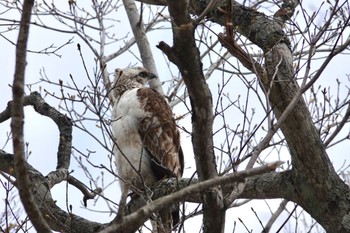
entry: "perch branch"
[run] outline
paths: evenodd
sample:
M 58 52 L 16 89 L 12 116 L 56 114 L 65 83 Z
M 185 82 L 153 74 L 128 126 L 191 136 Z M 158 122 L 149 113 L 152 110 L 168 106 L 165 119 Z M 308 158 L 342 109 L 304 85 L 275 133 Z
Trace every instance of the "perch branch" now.
M 131 214 L 126 216 L 119 221 L 99 232 L 101 233 L 116 232 L 134 232 L 155 212 L 167 207 L 176 202 L 180 202 L 192 197 L 196 194 L 212 188 L 217 186 L 230 184 L 233 182 L 240 182 L 249 177 L 263 174 L 270 171 L 273 171 L 284 162 L 278 161 L 263 166 L 242 171 L 225 176 L 222 177 L 218 177 L 207 180 L 188 186 L 188 180 L 183 179 L 179 180 L 179 186 L 184 188 L 176 192 L 171 193 L 168 195 L 160 198 L 151 202 L 139 209 L 135 212 Z M 160 187 L 164 187 L 164 185 L 157 185 Z M 166 180 L 162 182 L 170 182 Z M 176 180 L 173 182 L 177 182 Z

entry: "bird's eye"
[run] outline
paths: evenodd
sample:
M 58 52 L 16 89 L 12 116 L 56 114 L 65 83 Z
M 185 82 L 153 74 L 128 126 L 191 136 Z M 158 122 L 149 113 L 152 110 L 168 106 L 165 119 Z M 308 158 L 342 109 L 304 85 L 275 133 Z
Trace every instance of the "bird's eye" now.
M 142 72 L 140 72 L 139 75 L 140 77 L 144 78 L 148 76 L 148 73 L 144 71 Z

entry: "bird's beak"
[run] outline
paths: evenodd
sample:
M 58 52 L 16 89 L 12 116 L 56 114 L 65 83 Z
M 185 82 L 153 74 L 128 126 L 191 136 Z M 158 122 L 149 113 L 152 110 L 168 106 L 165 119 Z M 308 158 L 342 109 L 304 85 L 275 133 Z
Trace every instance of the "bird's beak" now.
M 157 79 L 157 76 L 154 74 L 150 72 L 148 74 L 148 80 Z

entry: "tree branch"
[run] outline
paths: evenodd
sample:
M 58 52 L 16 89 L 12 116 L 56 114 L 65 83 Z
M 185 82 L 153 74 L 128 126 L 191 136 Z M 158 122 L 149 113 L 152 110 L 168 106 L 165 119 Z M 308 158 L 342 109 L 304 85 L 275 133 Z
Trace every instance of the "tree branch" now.
M 348 121 L 350 117 L 350 103 L 349 101 L 348 106 L 345 115 L 344 114 L 343 118 L 337 126 L 333 133 L 330 135 L 324 143 L 325 147 L 327 147 L 338 134 Z
M 72 213 L 67 213 L 56 206 L 54 201 L 51 196 L 50 190 L 54 185 L 66 180 L 71 184 L 80 189 L 84 195 L 83 201 L 85 201 L 94 197 L 94 196 L 101 191 L 98 189 L 91 193 L 87 190 L 83 184 L 68 174 L 68 168 L 70 163 L 72 136 L 72 122 L 68 117 L 62 114 L 45 102 L 38 92 L 32 92 L 29 96 L 25 96 L 23 102 L 23 106 L 32 105 L 37 112 L 52 119 L 58 127 L 60 132 L 57 156 L 57 166 L 56 170 L 50 173 L 45 177 L 38 171 L 25 162 L 25 166 L 31 183 L 30 191 L 36 194 L 34 196 L 35 201 L 39 206 L 40 212 L 44 215 L 47 222 L 53 230 L 65 232 L 94 232 L 98 229 L 102 229 L 104 224 L 94 223 L 76 216 Z M 0 170 L 10 175 L 14 175 L 18 176 L 18 171 L 14 166 L 14 156 L 5 152 L 5 151 L 0 150 Z M 14 108 L 14 101 L 10 101 L 4 111 L 0 113 L 0 123 L 10 118 L 10 114 Z M 73 224 L 78 225 L 71 228 L 66 227 Z M 44 219 L 39 221 L 45 222 Z
M 282 164 L 280 161 L 275 162 L 259 167 L 238 172 L 221 177 L 217 177 L 203 181 L 193 180 L 194 184 L 188 179 L 182 179 L 178 180 L 174 179 L 164 180 L 159 184 L 157 184 L 158 189 L 155 189 L 155 195 L 162 193 L 164 194 L 164 188 L 169 187 L 169 183 L 173 183 L 172 187 L 178 187 L 179 191 L 173 192 L 173 190 L 165 190 L 169 194 L 158 199 L 154 200 L 141 208 L 137 206 L 130 207 L 129 210 L 137 209 L 138 210 L 124 217 L 118 222 L 104 229 L 99 233 L 116 232 L 134 232 L 155 212 L 168 207 L 174 203 L 184 201 L 193 200 L 194 202 L 196 196 L 196 202 L 201 203 L 202 201 L 201 193 L 207 190 L 220 185 L 229 187 L 231 183 L 244 181 L 248 177 L 260 175 L 270 171 L 273 171 Z M 142 200 L 138 204 L 143 205 Z M 143 199 L 141 197 L 137 200 Z M 190 182 L 192 184 L 188 186 Z M 231 191 L 231 188 L 227 189 Z
M 23 106 L 27 106 L 30 105 L 34 107 L 35 111 L 43 115 L 48 117 L 54 121 L 58 127 L 60 133 L 58 150 L 57 155 L 57 165 L 56 169 L 68 169 L 70 164 L 71 149 L 72 143 L 72 124 L 71 120 L 67 116 L 62 114 L 45 102 L 45 101 L 38 92 L 32 92 L 29 96 L 25 96 L 23 100 Z M 13 105 L 14 105 L 13 101 L 8 101 L 7 107 L 4 111 L 0 113 L 0 123 L 8 120 L 11 116 L 10 114 L 13 110 Z
M 172 0 L 167 2 L 172 20 L 173 41 L 175 45 L 171 48 L 162 41 L 158 46 L 168 57 L 170 61 L 177 65 L 185 82 L 188 91 L 192 109 L 192 140 L 198 176 L 201 181 L 217 177 L 215 158 L 213 148 L 213 133 L 212 129 L 213 125 L 212 98 L 209 88 L 205 80 L 202 69 L 202 65 L 198 49 L 195 42 L 194 33 L 195 28 L 188 11 L 188 1 L 183 0 L 179 1 Z M 225 218 L 224 201 L 220 187 L 215 187 L 203 193 L 203 213 L 204 232 L 224 232 Z
M 142 18 L 139 14 L 134 0 L 123 0 L 124 7 L 125 9 L 136 41 L 144 67 L 149 71 L 153 73 L 158 77 L 157 71 L 155 63 L 149 42 L 145 33 L 145 31 Z M 156 90 L 161 94 L 164 95 L 164 90 L 163 92 L 162 86 L 158 78 L 150 81 L 149 83 L 150 87 Z
M 278 208 L 272 215 L 269 220 L 266 224 L 264 228 L 264 229 L 266 233 L 270 232 L 271 229 L 273 224 L 281 214 L 286 208 L 287 205 L 289 201 L 285 199 L 283 199 L 280 204 Z
M 64 211 L 56 205 L 56 201 L 52 199 L 50 188 L 52 188 L 50 181 L 52 181 L 48 177 L 44 177 L 39 171 L 34 168 L 29 164 L 25 162 L 25 165 L 27 169 L 29 178 L 31 183 L 31 192 L 35 193 L 34 198 L 39 208 L 41 213 L 45 218 L 51 229 L 56 231 L 63 232 L 80 233 L 91 232 L 95 232 L 104 228 L 106 224 L 96 223 L 80 217 L 72 213 L 68 213 Z M 16 173 L 14 169 L 14 156 L 0 149 L 0 170 L 10 175 L 12 175 Z
M 285 181 L 290 179 L 290 172 L 278 173 L 270 173 L 282 164 L 279 162 L 275 162 L 263 166 L 238 172 L 221 177 L 217 177 L 212 179 L 201 182 L 196 179 L 190 179 L 186 178 L 177 180 L 175 179 L 164 180 L 155 187 L 153 197 L 154 201 L 145 206 L 144 199 L 140 197 L 135 198 L 129 203 L 128 212 L 125 214 L 130 214 L 115 224 L 107 228 L 103 232 L 119 231 L 128 232 L 134 232 L 154 213 L 167 206 L 180 201 L 184 201 L 202 203 L 202 197 L 201 192 L 208 189 L 219 185 L 223 187 L 224 196 L 232 191 L 231 183 L 238 182 L 243 182 L 246 178 L 247 184 L 245 189 L 238 198 L 253 198 L 262 199 L 271 198 L 290 197 L 292 190 L 292 184 Z M 41 173 L 26 163 L 29 171 L 29 176 L 33 184 L 33 191 L 38 194 L 35 197 L 38 203 L 42 203 L 40 209 L 53 230 L 67 232 L 95 232 L 104 228 L 106 225 L 89 221 L 71 213 L 67 213 L 55 205 L 55 201 L 52 198 L 50 192 L 50 186 L 48 177 L 43 177 Z M 10 171 L 13 163 L 13 155 L 0 150 L 0 170 L 5 172 Z M 177 191 L 167 189 L 169 186 L 175 187 Z M 64 228 L 67 226 L 74 226 L 71 228 Z M 162 197 L 165 194 L 169 195 Z
M 52 232 L 40 212 L 33 198 L 33 195 L 31 191 L 31 185 L 28 177 L 28 173 L 25 165 L 23 136 L 24 114 L 23 108 L 24 96 L 24 84 L 25 76 L 26 56 L 27 44 L 29 33 L 29 29 L 32 7 L 35 1 L 31 0 L 25 0 L 23 4 L 22 14 L 19 31 L 16 49 L 16 62 L 14 78 L 12 90 L 13 94 L 13 104 L 11 114 L 12 115 L 11 128 L 13 137 L 14 163 L 17 187 L 19 192 L 20 198 L 25 210 L 37 232 Z
M 82 192 L 84 196 L 83 197 L 83 201 L 85 208 L 87 205 L 87 200 L 92 199 L 93 199 L 99 194 L 102 192 L 102 188 L 96 188 L 96 189 L 91 191 L 91 192 L 87 189 L 86 185 L 85 185 L 80 181 L 74 177 L 70 175 L 69 174 L 67 178 L 68 183 L 72 185 L 78 189 Z

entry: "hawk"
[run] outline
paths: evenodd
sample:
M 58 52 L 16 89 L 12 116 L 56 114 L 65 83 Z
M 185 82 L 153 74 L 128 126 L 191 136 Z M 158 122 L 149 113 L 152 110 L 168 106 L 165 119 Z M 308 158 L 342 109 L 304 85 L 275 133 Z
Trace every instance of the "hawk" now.
M 113 135 L 115 139 L 114 153 L 116 158 L 117 172 L 121 180 L 121 188 L 124 195 L 130 191 L 138 193 L 146 187 L 148 187 L 165 178 L 174 177 L 180 178 L 183 175 L 184 163 L 183 153 L 180 144 L 180 135 L 174 119 L 171 109 L 162 95 L 153 89 L 146 87 L 148 81 L 158 77 L 141 67 L 136 68 L 116 69 L 115 74 L 115 80 L 113 86 L 113 95 L 115 99 L 112 116 L 112 125 Z M 157 232 L 169 232 L 179 222 L 179 210 L 175 210 L 162 211 L 159 213 L 162 221 L 162 228 Z

